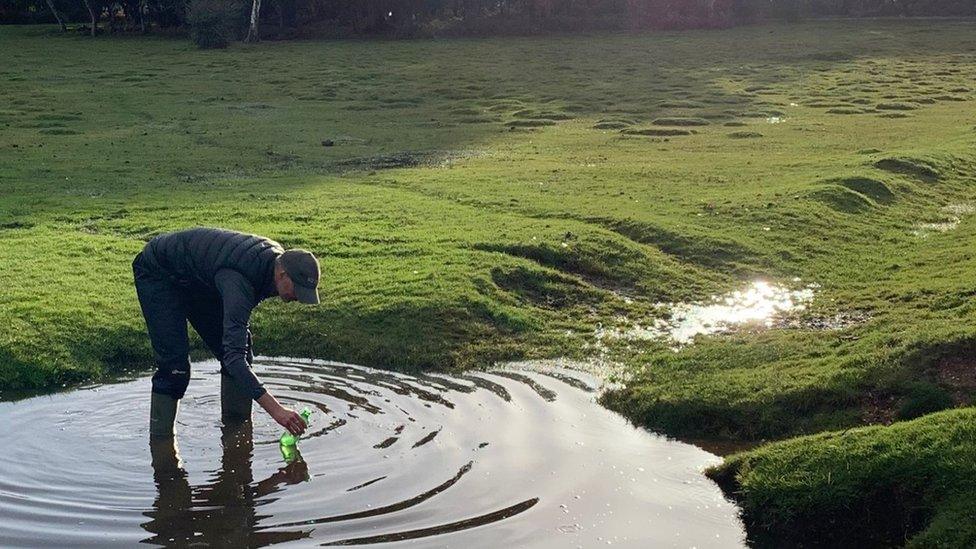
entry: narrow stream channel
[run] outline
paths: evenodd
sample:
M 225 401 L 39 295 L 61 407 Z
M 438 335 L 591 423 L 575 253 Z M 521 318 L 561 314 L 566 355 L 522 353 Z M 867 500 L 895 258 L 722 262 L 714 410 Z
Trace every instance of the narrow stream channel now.
M 262 358 L 255 366 L 266 385 L 288 406 L 313 408 L 310 431 L 299 443 L 300 455 L 285 457 L 277 441 L 282 430 L 256 406 L 253 424 L 221 427 L 217 367 L 213 361 L 194 364 L 194 376 L 181 407 L 175 444 L 149 444 L 147 431 L 149 377 L 62 393 L 0 404 L 0 546 L 131 546 L 140 543 L 161 546 L 361 545 L 476 548 L 485 547 L 741 547 L 745 536 L 734 507 L 700 471 L 719 459 L 703 450 L 649 433 L 595 403 L 597 380 L 575 370 L 471 372 L 460 376 L 435 375 L 413 376 L 334 363 Z

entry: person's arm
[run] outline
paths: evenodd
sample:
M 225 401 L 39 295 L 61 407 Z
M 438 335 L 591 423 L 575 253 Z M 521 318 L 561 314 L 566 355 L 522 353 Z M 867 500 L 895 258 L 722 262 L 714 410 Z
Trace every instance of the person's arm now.
M 303 434 L 307 426 L 299 413 L 282 406 L 272 394 L 266 391 L 263 395 L 256 400 L 259 405 L 278 423 L 292 434 L 297 436 Z
M 294 435 L 304 433 L 305 425 L 299 414 L 282 406 L 262 385 L 250 367 L 247 358 L 248 344 L 247 339 L 249 320 L 251 312 L 258 302 L 254 288 L 243 275 L 233 269 L 220 269 L 215 276 L 215 283 L 221 295 L 223 308 L 223 331 L 222 344 L 224 351 L 223 366 L 235 381 L 277 422 Z

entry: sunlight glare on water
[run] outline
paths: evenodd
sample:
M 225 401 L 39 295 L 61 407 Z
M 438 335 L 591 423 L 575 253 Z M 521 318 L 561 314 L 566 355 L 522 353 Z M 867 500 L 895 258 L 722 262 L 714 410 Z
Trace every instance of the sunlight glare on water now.
M 955 230 L 961 223 L 964 218 L 970 216 L 976 211 L 976 207 L 971 204 L 966 204 L 950 204 L 943 207 L 940 210 L 944 217 L 942 220 L 933 222 L 921 222 L 916 224 L 912 233 L 916 236 L 924 238 L 933 233 L 945 233 Z
M 688 345 L 696 336 L 727 332 L 742 326 L 771 328 L 778 318 L 789 313 L 803 311 L 813 299 L 817 285 L 811 284 L 797 290 L 758 279 L 745 289 L 714 297 L 706 302 L 676 303 L 664 304 L 671 316 L 665 319 L 655 319 L 650 325 L 644 326 L 638 324 L 622 328 L 602 329 L 597 332 L 597 338 L 636 340 L 666 339 L 679 346 Z
M 814 287 L 808 287 L 797 290 L 792 290 L 763 281 L 756 281 L 748 288 L 742 291 L 736 291 L 707 304 L 680 303 L 673 306 L 669 334 L 674 341 L 681 344 L 690 343 L 696 335 L 720 332 L 736 325 L 751 323 L 757 323 L 770 328 L 776 315 L 788 312 L 803 310 L 812 299 L 814 294 Z

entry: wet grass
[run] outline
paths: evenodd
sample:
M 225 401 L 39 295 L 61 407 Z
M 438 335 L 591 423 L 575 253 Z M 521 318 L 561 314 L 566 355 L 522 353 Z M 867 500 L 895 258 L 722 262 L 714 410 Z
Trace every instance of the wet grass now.
M 131 258 L 151 235 L 191 225 L 216 225 L 263 234 L 319 253 L 324 267 L 323 306 L 313 309 L 267 302 L 254 317 L 260 354 L 309 356 L 404 369 L 460 369 L 511 358 L 602 355 L 623 364 L 628 382 L 603 401 L 643 425 L 675 435 L 759 441 L 897 420 L 972 403 L 976 387 L 944 367 L 976 351 L 976 309 L 972 304 L 976 224 L 963 206 L 976 203 L 976 98 L 970 88 L 976 77 L 972 22 L 857 21 L 669 34 L 386 42 L 292 42 L 202 52 L 174 39 L 94 40 L 1 26 L 0 37 L 9 50 L 0 73 L 0 243 L 0 389 L 48 388 L 134 367 L 149 367 L 150 355 L 129 272 Z M 658 302 L 699 300 L 760 278 L 821 285 L 810 309 L 789 328 L 710 337 L 675 353 L 663 341 L 602 341 L 594 335 L 603 327 L 649 322 L 663 314 Z M 773 486 L 774 476 L 748 477 L 748 468 L 730 464 L 728 476 L 740 482 L 744 507 L 771 533 L 794 525 L 776 510 L 804 505 Z M 900 445 L 936 423 L 921 422 L 867 430 Z M 829 466 L 829 445 L 811 444 L 797 474 Z M 973 445 L 944 446 L 947 466 L 931 474 L 949 479 Z M 906 523 L 914 533 L 946 517 L 924 513 Z M 915 230 L 947 219 L 949 211 L 961 221 L 946 232 Z M 857 489 L 834 495 L 836 505 L 857 506 Z M 900 483 L 881 468 L 864 468 L 865 477 Z M 762 448 L 729 464 L 764 463 Z M 839 455 L 858 446 L 833 438 Z M 906 452 L 886 463 L 910 466 Z M 935 416 L 951 422 L 966 416 L 959 412 Z

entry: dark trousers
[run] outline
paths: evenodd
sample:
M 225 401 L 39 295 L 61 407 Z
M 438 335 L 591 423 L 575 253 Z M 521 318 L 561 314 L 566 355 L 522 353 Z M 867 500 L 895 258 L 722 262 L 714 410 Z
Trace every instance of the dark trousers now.
M 141 254 L 133 261 L 133 270 L 137 294 L 147 327 L 154 353 L 157 369 L 152 378 L 152 391 L 179 399 L 184 396 L 190 377 L 189 344 L 187 322 L 191 324 L 206 345 L 221 363 L 221 373 L 227 375 L 222 363 L 224 354 L 222 342 L 223 326 L 223 313 L 221 300 L 217 291 L 197 290 L 154 272 L 141 262 Z M 249 364 L 253 361 L 251 333 L 247 333 L 247 359 Z

